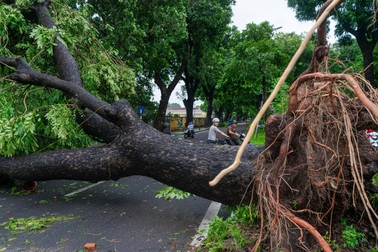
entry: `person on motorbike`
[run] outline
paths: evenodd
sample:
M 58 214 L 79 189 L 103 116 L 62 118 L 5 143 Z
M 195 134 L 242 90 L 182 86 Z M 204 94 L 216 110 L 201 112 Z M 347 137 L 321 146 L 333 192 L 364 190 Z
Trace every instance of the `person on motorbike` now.
M 232 144 L 235 145 L 240 145 L 242 144 L 242 140 L 240 138 L 240 134 L 236 132 L 236 127 L 238 123 L 236 120 L 233 120 L 231 125 L 227 127 L 227 134 L 230 138 Z
M 194 138 L 195 131 L 194 130 L 194 124 L 193 122 L 189 122 L 187 127 L 184 131 L 184 138 L 187 139 L 189 137 Z
M 193 122 L 189 122 L 187 129 L 188 129 L 188 135 L 193 138 L 194 134 L 194 123 Z
M 216 137 L 217 132 L 218 133 L 228 138 L 229 136 L 220 130 L 218 128 L 219 120 L 218 118 L 214 118 L 213 120 L 213 124 L 210 128 L 208 134 L 208 138 L 207 143 L 217 144 L 218 140 Z

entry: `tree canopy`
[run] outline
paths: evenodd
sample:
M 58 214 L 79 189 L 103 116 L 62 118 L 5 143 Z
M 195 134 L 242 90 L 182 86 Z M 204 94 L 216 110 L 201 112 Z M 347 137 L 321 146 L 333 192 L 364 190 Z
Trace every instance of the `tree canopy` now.
M 373 53 L 375 47 L 378 41 L 378 30 L 375 24 L 377 17 L 377 5 L 375 1 L 367 0 L 353 0 L 349 1 L 341 1 L 343 2 L 332 14 L 332 19 L 336 22 L 335 31 L 335 35 L 337 36 L 340 43 L 349 43 L 351 36 L 355 37 L 364 59 L 364 68 L 359 70 L 364 70 L 364 74 L 367 80 L 374 85 L 377 78 L 374 74 Z M 296 0 L 288 0 L 288 6 L 294 9 L 298 20 L 312 20 L 317 13 L 320 7 L 324 4 L 323 0 L 306 1 Z M 328 3 L 333 1 L 327 0 Z
M 299 46 L 303 37 L 294 33 L 288 34 L 280 33 L 275 32 L 274 27 L 267 22 L 259 24 L 249 23 L 246 29 L 240 32 L 236 31 L 232 33 L 228 41 L 227 50 L 225 54 L 222 72 L 222 78 L 216 87 L 217 95 L 217 102 L 222 104 L 222 108 L 228 116 L 233 112 L 240 116 L 253 118 L 261 106 L 273 89 L 278 80 L 278 76 L 282 73 Z M 288 79 L 288 83 L 292 82 L 294 74 L 302 71 L 308 66 L 298 64 L 292 72 Z M 308 47 L 299 62 L 309 62 L 312 50 Z M 280 109 L 278 104 L 269 114 L 284 112 Z M 287 97 L 287 91 L 290 84 L 286 84 L 286 92 L 282 90 L 281 95 Z

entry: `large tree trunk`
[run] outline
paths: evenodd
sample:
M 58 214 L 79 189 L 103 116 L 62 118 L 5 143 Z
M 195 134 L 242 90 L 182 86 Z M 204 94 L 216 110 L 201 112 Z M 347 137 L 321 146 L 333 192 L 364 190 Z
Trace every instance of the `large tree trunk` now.
M 80 180 L 95 182 L 103 180 L 116 180 L 123 177 L 135 175 L 141 175 L 153 178 L 161 182 L 208 199 L 220 202 L 229 205 L 235 205 L 249 202 L 251 191 L 248 187 L 253 178 L 253 161 L 263 149 L 250 145 L 243 158 L 243 162 L 238 170 L 233 173 L 215 187 L 210 187 L 209 183 L 220 171 L 232 163 L 238 149 L 231 146 L 192 145 L 180 139 L 161 133 L 139 119 L 126 100 L 120 100 L 111 106 L 116 109 L 121 123 L 121 133 L 112 143 L 100 146 L 88 148 L 67 150 L 59 150 L 38 154 L 7 158 L 0 158 L 0 175 L 5 175 L 17 181 L 65 179 Z

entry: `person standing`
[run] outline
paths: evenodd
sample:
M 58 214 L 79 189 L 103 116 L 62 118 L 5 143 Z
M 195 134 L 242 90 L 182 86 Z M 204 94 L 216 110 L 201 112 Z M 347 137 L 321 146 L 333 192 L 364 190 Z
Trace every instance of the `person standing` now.
M 228 138 L 229 136 L 220 130 L 218 128 L 219 120 L 218 118 L 214 118 L 213 120 L 213 124 L 210 128 L 208 134 L 208 138 L 207 143 L 208 143 L 216 144 L 218 141 L 217 137 L 216 139 L 217 133 L 218 133 Z

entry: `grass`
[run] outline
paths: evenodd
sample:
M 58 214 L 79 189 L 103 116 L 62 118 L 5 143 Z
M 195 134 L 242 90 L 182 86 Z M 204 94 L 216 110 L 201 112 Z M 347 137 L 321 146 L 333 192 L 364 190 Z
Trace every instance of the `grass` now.
M 204 247 L 208 250 L 204 250 L 201 247 L 201 251 L 217 252 L 220 251 L 241 251 L 249 243 L 252 233 L 248 231 L 248 226 L 255 224 L 258 218 L 258 211 L 254 205 L 250 205 L 252 206 L 230 207 L 226 210 L 232 211 L 233 215 L 225 219 L 216 215 L 209 225 L 210 225 L 206 239 L 204 241 Z
M 252 144 L 259 145 L 264 145 L 265 143 L 265 129 L 260 129 L 262 128 L 258 129 L 258 132 L 256 137 L 255 134 L 253 134 L 250 141 Z

